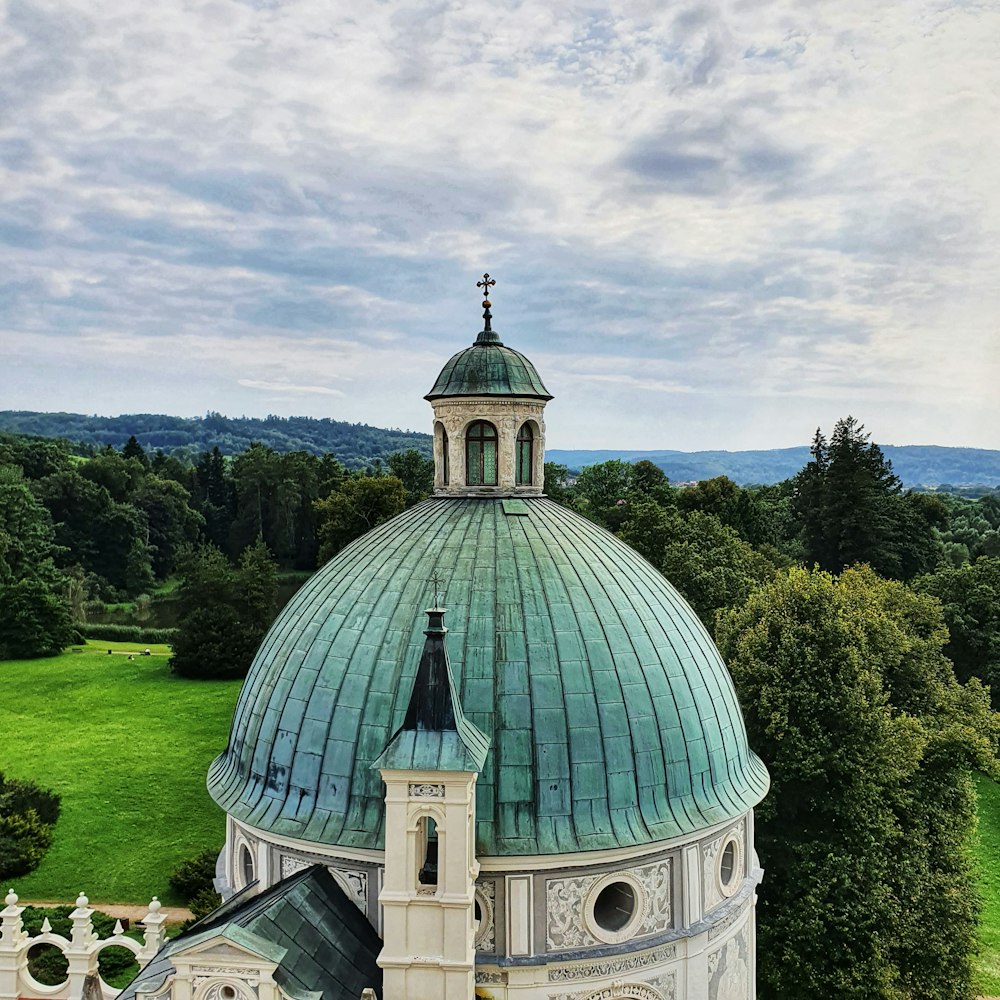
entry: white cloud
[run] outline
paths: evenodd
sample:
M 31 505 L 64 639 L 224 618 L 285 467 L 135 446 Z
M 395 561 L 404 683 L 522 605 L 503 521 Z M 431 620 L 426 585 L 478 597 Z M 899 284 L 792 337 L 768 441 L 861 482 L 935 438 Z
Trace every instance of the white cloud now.
M 282 394 L 311 394 L 341 396 L 345 395 L 342 391 L 325 386 L 311 385 L 297 385 L 286 382 L 248 379 L 238 379 L 236 383 L 246 388 L 276 392 Z
M 283 413 L 337 403 L 332 415 L 383 424 L 427 426 L 423 394 L 439 366 L 479 328 L 474 277 L 488 269 L 501 280 L 493 296 L 497 328 L 560 388 L 550 423 L 566 446 L 648 445 L 651 424 L 670 428 L 662 447 L 734 447 L 803 441 L 815 425 L 853 409 L 894 439 L 994 445 L 1000 360 L 995 327 L 1000 228 L 998 111 L 1000 10 L 990 5 L 759 2 L 663 4 L 621 0 L 606 7 L 385 2 L 357 12 L 316 0 L 274 5 L 218 0 L 189 8 L 127 0 L 10 0 L 0 32 L 0 91 L 6 96 L 0 150 L 0 348 L 18 367 L 8 405 L 58 409 L 115 381 L 114 405 L 136 408 L 120 378 L 131 363 L 152 365 L 166 398 L 194 412 L 274 403 L 239 386 L 273 392 Z M 342 377 L 352 379 L 348 398 L 317 390 Z

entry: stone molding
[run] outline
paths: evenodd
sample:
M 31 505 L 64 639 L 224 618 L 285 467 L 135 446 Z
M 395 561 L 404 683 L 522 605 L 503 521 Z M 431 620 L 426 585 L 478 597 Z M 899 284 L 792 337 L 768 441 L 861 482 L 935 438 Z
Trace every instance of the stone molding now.
M 570 982 L 578 980 L 612 976 L 635 971 L 674 960 L 677 956 L 677 946 L 672 944 L 645 952 L 636 953 L 620 957 L 555 965 L 548 967 L 547 976 L 549 982 Z

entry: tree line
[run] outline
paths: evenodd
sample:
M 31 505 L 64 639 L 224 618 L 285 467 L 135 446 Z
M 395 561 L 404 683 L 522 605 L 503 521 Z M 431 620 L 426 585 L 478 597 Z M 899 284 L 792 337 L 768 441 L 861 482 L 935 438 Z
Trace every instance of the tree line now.
M 119 449 L 132 437 L 150 454 L 161 450 L 185 460 L 195 460 L 201 454 L 219 448 L 223 454 L 234 455 L 247 449 L 255 442 L 280 452 L 303 451 L 320 457 L 328 453 L 335 454 L 346 468 L 356 470 L 367 468 L 377 459 L 385 461 L 389 454 L 414 448 L 428 458 L 431 452 L 431 437 L 424 433 L 382 428 L 324 418 L 268 416 L 264 418 L 230 417 L 211 411 L 201 418 L 188 418 L 158 414 L 129 414 L 113 417 L 22 411 L 0 411 L 0 433 L 68 439 L 79 454 L 89 456 L 108 447 Z
M 745 714 L 750 743 L 769 767 L 774 787 L 758 811 L 757 844 L 766 876 L 760 891 L 758 995 L 768 998 L 968 998 L 979 907 L 967 850 L 975 817 L 974 769 L 997 775 L 1000 691 L 1000 502 L 991 494 L 975 500 L 909 492 L 856 419 L 845 418 L 826 436 L 817 432 L 805 467 L 783 483 L 746 490 L 722 476 L 677 489 L 651 461 L 598 463 L 572 478 L 565 466 L 547 464 L 545 493 L 620 536 L 667 576 L 705 623 L 729 665 Z M 26 581 L 54 607 L 73 606 L 75 589 L 128 593 L 171 574 L 181 574 L 182 620 L 174 651 L 174 670 L 198 676 L 242 676 L 272 618 L 276 567 L 311 569 L 357 537 L 431 493 L 432 464 L 416 450 L 397 453 L 363 471 L 349 471 L 331 455 L 281 454 L 259 443 L 229 459 L 213 448 L 192 460 L 146 452 L 136 440 L 82 459 L 61 442 L 5 438 L 0 447 L 0 601 Z M 63 641 L 54 628 L 48 645 Z
M 277 451 L 258 442 L 229 459 L 217 447 L 190 460 L 158 450 L 150 456 L 134 437 L 119 450 L 108 446 L 89 457 L 77 455 L 65 440 L 2 435 L 0 439 L 0 632 L 0 658 L 54 654 L 73 640 L 73 627 L 85 621 L 88 605 L 134 599 L 179 573 L 186 581 L 225 563 L 234 574 L 247 559 L 260 571 L 266 561 L 281 569 L 311 570 L 350 540 L 429 494 L 433 484 L 433 463 L 414 449 L 377 460 L 366 470 L 349 470 L 333 455 Z M 250 634 L 260 636 L 259 624 L 274 616 L 274 596 L 263 596 Z M 247 591 L 248 583 L 218 580 L 221 589 Z M 241 658 L 234 670 L 246 672 Z

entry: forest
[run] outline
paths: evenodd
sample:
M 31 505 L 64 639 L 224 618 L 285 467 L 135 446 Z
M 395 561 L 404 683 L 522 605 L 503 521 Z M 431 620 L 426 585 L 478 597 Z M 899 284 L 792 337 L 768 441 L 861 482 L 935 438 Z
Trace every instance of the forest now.
M 121 448 L 132 435 L 150 454 L 159 449 L 175 456 L 191 459 L 216 447 L 225 455 L 236 455 L 256 442 L 279 452 L 303 451 L 319 456 L 332 452 L 347 469 L 363 469 L 394 452 L 414 448 L 427 458 L 431 453 L 431 435 L 332 420 L 301 417 L 234 418 L 211 412 L 202 418 L 184 418 L 159 414 L 132 414 L 109 417 L 23 411 L 0 411 L 0 432 L 65 439 L 74 442 L 77 453 L 91 455 L 105 447 Z M 792 477 L 809 459 L 809 447 L 799 447 L 745 451 L 607 450 L 548 449 L 551 462 L 566 466 L 574 476 L 587 466 L 614 460 L 633 462 L 648 460 L 663 470 L 672 482 L 689 482 L 724 476 L 741 485 L 772 484 Z M 922 445 L 880 446 L 903 484 L 977 496 L 1000 485 L 1000 450 Z
M 545 493 L 624 539 L 667 577 L 696 612 L 722 652 L 742 703 L 750 742 L 770 769 L 773 789 L 757 811 L 758 847 L 766 874 L 759 902 L 760 998 L 969 998 L 980 906 L 968 852 L 976 815 L 975 772 L 1000 777 L 1000 493 L 973 498 L 907 490 L 888 459 L 856 419 L 847 416 L 826 436 L 818 431 L 801 469 L 778 483 L 745 489 L 724 476 L 678 487 L 651 460 L 598 462 L 572 476 L 565 464 L 546 464 Z M 135 438 L 82 455 L 65 440 L 5 434 L 0 446 L 0 659 L 54 654 L 90 628 L 89 610 L 175 585 L 182 608 L 178 629 L 170 635 L 173 672 L 187 678 L 242 677 L 274 615 L 278 572 L 312 570 L 358 536 L 429 496 L 434 482 L 431 461 L 412 447 L 351 470 L 335 453 L 283 452 L 257 441 L 232 456 L 215 447 L 193 455 L 148 450 Z

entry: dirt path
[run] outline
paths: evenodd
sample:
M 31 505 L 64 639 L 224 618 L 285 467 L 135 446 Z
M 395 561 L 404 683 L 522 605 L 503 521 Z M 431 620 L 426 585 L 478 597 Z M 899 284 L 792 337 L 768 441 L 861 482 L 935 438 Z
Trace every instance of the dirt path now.
M 141 921 L 146 915 L 149 907 L 129 904 L 108 904 L 91 902 L 89 907 L 107 914 L 116 919 L 127 919 L 131 922 Z M 170 923 L 191 919 L 193 915 L 189 909 L 176 906 L 164 906 L 161 912 L 166 914 Z M 74 906 L 76 901 L 28 900 L 21 899 L 18 904 L 42 907 L 48 907 L 69 905 Z

